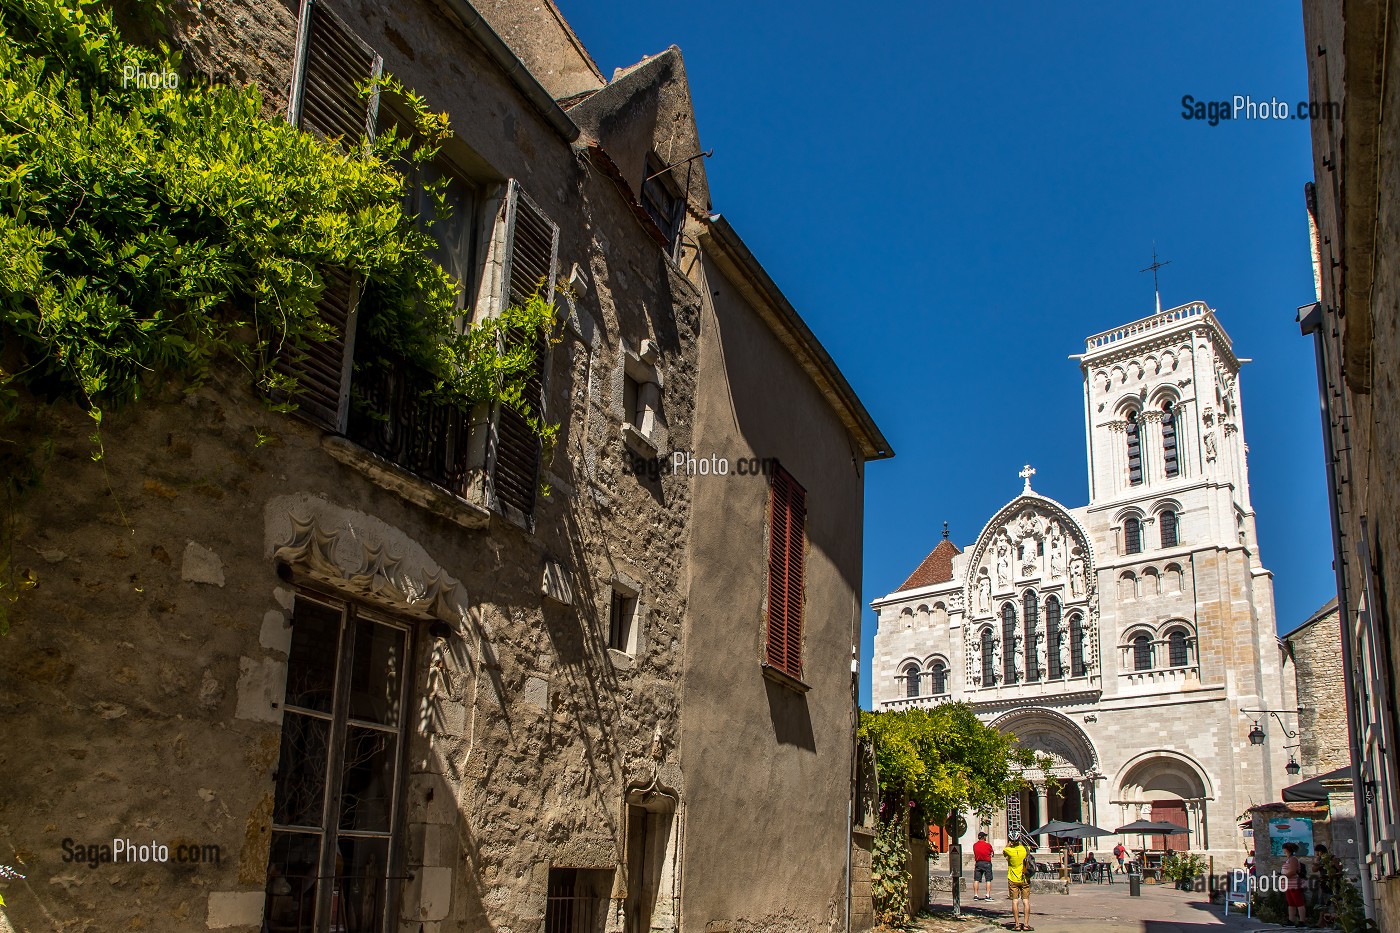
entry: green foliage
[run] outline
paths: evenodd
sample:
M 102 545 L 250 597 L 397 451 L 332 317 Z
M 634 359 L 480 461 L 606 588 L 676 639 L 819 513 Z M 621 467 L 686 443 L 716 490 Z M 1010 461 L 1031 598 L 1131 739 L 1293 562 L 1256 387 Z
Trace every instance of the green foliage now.
M 969 703 L 944 703 L 933 708 L 861 713 L 859 737 L 874 744 L 881 796 L 907 796 L 933 818 L 956 809 L 984 814 L 1004 805 L 1006 796 L 1027 785 L 1020 772 L 1028 768 L 1049 769 L 1050 761 L 1016 745 L 1014 735 L 998 732 L 977 719 Z
M 908 839 L 909 807 L 899 807 L 899 817 L 885 820 L 879 824 L 873 846 L 871 877 L 874 912 L 878 921 L 887 924 L 902 924 L 909 920 L 909 902 Z
M 1207 861 L 1203 856 L 1188 852 L 1181 853 L 1169 852 L 1163 863 L 1162 870 L 1163 878 L 1181 885 L 1190 884 L 1203 875 L 1208 867 Z
M 1328 896 L 1328 903 L 1321 920 L 1340 929 L 1344 933 L 1379 933 L 1379 927 L 1374 919 L 1366 917 L 1363 900 L 1357 886 L 1347 875 L 1344 862 L 1328 854 L 1318 858 L 1316 868 L 1321 888 Z
M 122 40 L 108 10 L 90 0 L 0 0 L 0 266 L 9 273 L 0 281 L 0 404 L 14 404 L 17 382 L 44 399 L 69 398 L 87 407 L 99 425 L 102 413 L 138 399 L 152 382 L 173 377 L 198 383 L 216 358 L 241 363 L 263 391 L 293 388 L 271 365 L 283 345 L 332 337 L 315 310 L 330 269 L 345 270 L 362 282 L 362 333 L 435 377 L 434 391 L 466 404 L 498 398 L 517 406 L 543 434 L 546 429 L 521 395 L 534 341 L 554 323 L 553 308 L 539 299 L 481 327 L 463 328 L 455 304 L 460 285 L 431 259 L 430 217 L 417 224 L 401 208 L 405 179 L 394 164 L 431 159 L 448 133 L 444 116 L 429 113 L 422 100 L 386 78 L 383 91 L 397 93 L 417 115 L 412 140 L 388 131 L 372 145 L 348 145 L 348 152 L 271 117 L 257 87 L 216 87 L 182 76 L 178 90 L 123 87 L 123 69 L 179 72 L 179 53 L 145 49 Z

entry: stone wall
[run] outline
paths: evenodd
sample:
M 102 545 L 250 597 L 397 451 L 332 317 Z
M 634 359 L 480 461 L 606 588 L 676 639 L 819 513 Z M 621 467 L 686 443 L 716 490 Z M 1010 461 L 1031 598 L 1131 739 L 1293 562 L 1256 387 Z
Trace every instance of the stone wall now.
M 1299 703 L 1303 710 L 1298 717 L 1299 746 L 1297 760 L 1302 769 L 1295 782 L 1350 765 L 1350 750 L 1344 738 L 1349 730 L 1341 646 L 1341 632 L 1336 603 L 1334 599 L 1329 607 L 1286 636 L 1284 640 L 1295 668 Z

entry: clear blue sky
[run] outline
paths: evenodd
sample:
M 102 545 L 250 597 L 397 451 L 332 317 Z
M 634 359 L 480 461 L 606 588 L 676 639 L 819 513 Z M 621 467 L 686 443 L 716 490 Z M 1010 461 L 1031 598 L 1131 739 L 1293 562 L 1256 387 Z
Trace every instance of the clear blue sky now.
M 1172 263 L 1161 271 L 1164 308 L 1200 298 L 1217 310 L 1240 355 L 1253 358 L 1240 379 L 1262 560 L 1274 573 L 1279 628 L 1286 632 L 1335 594 L 1311 340 L 1299 336 L 1294 310 L 1314 297 L 1302 185 L 1312 177 L 1307 122 L 1223 122 L 1215 127 L 1181 118 L 1181 97 L 1306 99 L 1306 53 L 1297 3 L 943 3 L 716 2 L 670 6 L 637 0 L 561 0 L 559 5 L 606 74 L 675 43 L 684 52 L 703 144 L 716 150 L 708 165 L 714 207 L 733 223 L 834 357 L 897 452 L 895 460 L 869 465 L 866 492 L 864 601 L 892 591 L 937 542 L 945 519 L 958 546 L 968 546 L 992 514 L 1021 490 L 1017 470 L 1028 460 L 1037 467 L 1036 489 L 1073 507 L 1087 501 L 1081 380 L 1070 354 L 1083 350 L 1083 337 L 1152 312 L 1151 249 Z M 875 618 L 866 608 L 862 657 L 869 658 Z M 865 671 L 861 702 L 869 706 L 869 671 Z

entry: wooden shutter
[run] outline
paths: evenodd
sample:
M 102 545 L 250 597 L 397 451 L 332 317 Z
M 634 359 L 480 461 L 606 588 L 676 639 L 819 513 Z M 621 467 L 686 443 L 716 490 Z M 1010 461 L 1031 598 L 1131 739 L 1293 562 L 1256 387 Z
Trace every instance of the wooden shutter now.
M 802 678 L 802 653 L 805 539 L 805 490 L 776 462 L 773 467 L 770 489 L 770 522 L 766 664 L 798 680 Z
M 303 0 L 298 36 L 298 54 L 288 113 L 289 121 L 322 137 L 356 145 L 365 134 L 372 134 L 377 108 L 377 94 L 367 99 L 360 93 L 359 83 L 382 74 L 382 58 L 322 5 L 314 0 Z M 297 379 L 298 387 L 291 397 L 300 415 L 331 432 L 342 433 L 346 431 L 359 293 L 356 281 L 346 270 L 328 267 L 320 269 L 326 286 L 317 307 L 319 318 L 335 336 L 325 341 L 304 340 L 283 349 L 276 364 L 279 371 Z
M 524 192 L 517 181 L 512 179 L 509 186 L 506 218 L 505 281 L 503 304 L 523 304 L 539 287 L 547 301 L 552 299 L 557 267 L 559 228 Z M 492 485 L 497 506 L 514 510 L 527 520 L 532 516 L 537 492 L 541 451 L 539 440 L 524 417 L 508 406 L 501 406 L 498 415 L 492 454 Z M 525 396 L 535 415 L 543 418 L 548 350 L 547 342 L 541 336 L 537 339 L 535 368 L 527 380 Z

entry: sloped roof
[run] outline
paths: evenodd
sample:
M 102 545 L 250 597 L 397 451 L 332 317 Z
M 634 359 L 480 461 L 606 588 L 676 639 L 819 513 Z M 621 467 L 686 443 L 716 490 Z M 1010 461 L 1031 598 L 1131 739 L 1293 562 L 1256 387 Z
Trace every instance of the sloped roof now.
M 1283 636 L 1285 639 L 1297 635 L 1310 626 L 1336 613 L 1338 606 L 1338 598 L 1334 596 L 1308 618 Z
M 951 541 L 945 538 L 933 550 L 895 592 L 900 592 L 951 581 L 953 577 L 952 561 L 954 557 L 962 552 Z

